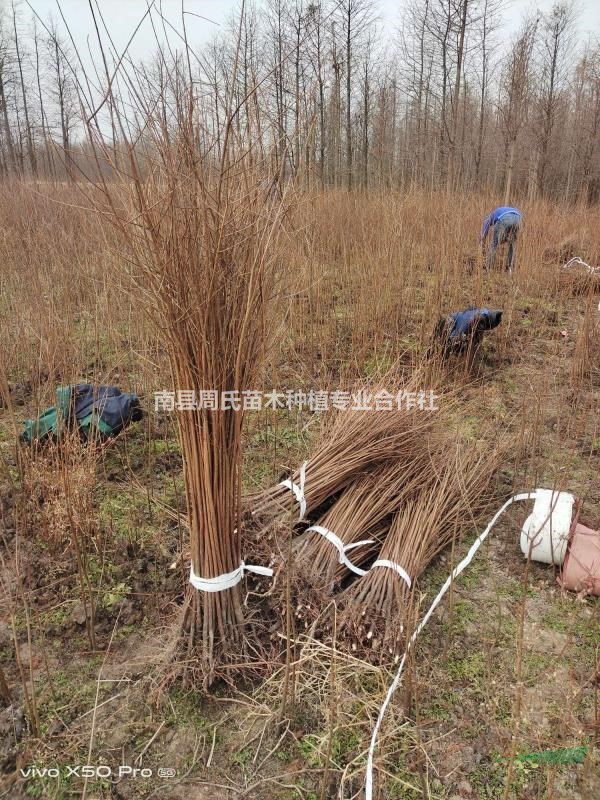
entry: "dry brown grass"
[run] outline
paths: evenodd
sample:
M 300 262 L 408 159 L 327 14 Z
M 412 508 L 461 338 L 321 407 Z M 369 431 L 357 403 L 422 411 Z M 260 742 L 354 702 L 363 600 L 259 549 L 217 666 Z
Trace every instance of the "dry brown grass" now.
M 437 317 L 472 302 L 504 309 L 502 326 L 487 336 L 472 373 L 466 374 L 462 363 L 451 363 L 443 381 L 458 388 L 459 410 L 451 425 L 467 440 L 477 440 L 485 429 L 500 430 L 508 420 L 519 432 L 519 440 L 494 486 L 499 493 L 558 482 L 585 498 L 590 520 L 600 519 L 600 497 L 598 485 L 599 419 L 598 297 L 590 292 L 576 295 L 560 282 L 561 243 L 573 236 L 581 247 L 576 254 L 590 264 L 600 264 L 600 210 L 593 208 L 566 209 L 548 204 L 523 205 L 525 227 L 518 245 L 516 274 L 482 273 L 477 238 L 481 220 L 496 200 L 490 197 L 387 193 L 363 195 L 335 191 L 304 196 L 285 240 L 290 293 L 280 302 L 286 330 L 275 338 L 257 388 L 347 389 L 360 379 L 378 380 L 396 361 L 401 377 L 412 371 L 424 352 Z M 56 383 L 84 380 L 116 383 L 145 397 L 148 419 L 97 465 L 90 515 L 98 521 L 104 491 L 130 474 L 145 488 L 149 510 L 161 503 L 182 507 L 181 464 L 171 421 L 153 413 L 152 391 L 170 388 L 167 354 L 160 335 L 148 326 L 143 309 L 122 290 L 126 279 L 122 249 L 109 225 L 88 212 L 76 186 L 1 185 L 0 204 L 4 222 L 0 243 L 0 367 L 11 405 L 0 412 L 3 483 L 21 487 L 14 451 L 14 423 L 52 403 Z M 489 709 L 513 700 L 515 639 L 498 639 L 495 614 L 512 619 L 529 592 L 508 599 L 502 594 L 520 567 L 515 519 L 505 529 L 493 562 L 483 550 L 479 559 L 492 573 L 477 581 L 478 570 L 456 604 L 482 599 L 467 635 L 443 619 L 418 651 L 414 690 L 425 703 L 465 689 L 458 721 L 429 727 L 429 737 L 396 708 L 379 749 L 379 777 L 397 792 L 402 779 L 416 787 L 414 797 L 425 796 L 418 767 L 444 778 L 444 786 L 431 789 L 431 797 L 451 797 L 457 787 L 440 766 L 447 748 L 458 747 L 472 726 L 485 726 Z M 302 795 L 321 794 L 326 766 L 336 788 L 325 787 L 333 797 L 341 781 L 347 796 L 359 796 L 366 738 L 389 676 L 386 670 L 353 660 L 307 632 L 307 637 L 292 636 L 291 661 L 259 691 L 261 726 L 273 711 L 279 719 L 284 673 L 297 664 L 295 714 L 310 707 L 318 718 L 313 729 L 303 729 L 289 712 L 290 732 L 282 742 L 308 739 L 315 752 L 314 766 L 304 764 Z M 180 528 L 168 517 L 137 509 L 156 537 L 130 549 L 119 536 L 119 506 L 115 506 L 113 562 L 122 557 L 114 583 L 132 587 L 131 599 L 155 627 L 171 625 L 187 576 Z M 313 414 L 282 411 L 248 416 L 244 433 L 248 446 L 245 477 L 249 488 L 265 489 L 296 470 L 318 442 L 320 424 Z M 35 665 L 40 652 L 51 652 L 40 631 L 49 630 L 48 611 L 79 600 L 76 564 L 67 576 L 38 570 L 36 587 L 21 560 L 18 569 L 27 594 L 15 592 L 12 606 L 19 624 L 23 596 L 31 606 L 31 684 L 43 694 L 42 715 L 47 712 L 47 674 Z M 557 721 L 551 740 L 572 742 L 579 728 L 596 737 L 589 698 L 594 688 L 577 657 L 569 663 L 577 698 Z M 65 651 L 51 658 L 48 673 L 51 677 L 69 661 L 79 673 L 90 657 L 85 632 L 53 623 L 56 631 L 47 637 Z M 244 599 L 265 641 L 272 640 L 273 659 L 264 670 L 280 669 L 286 637 L 268 598 Z M 595 614 L 592 602 L 574 604 L 554 588 L 550 572 L 538 570 L 533 588 L 569 631 L 571 610 Z M 474 689 L 454 662 L 480 651 L 503 671 L 493 673 L 495 693 L 482 695 L 481 678 Z M 4 649 L 2 665 L 13 695 L 21 697 L 13 644 Z M 39 527 L 19 519 L 19 537 L 45 558 Z M 213 762 L 203 777 L 214 780 L 215 761 L 245 786 L 218 739 Z M 261 542 L 247 541 L 246 559 L 277 550 L 268 531 Z M 422 590 L 429 593 L 440 573 L 450 571 L 447 559 L 424 571 Z M 67 763 L 78 746 L 61 727 L 56 746 Z M 145 633 L 133 615 L 123 636 L 135 650 Z M 252 796 L 272 799 L 274 783 L 262 782 L 267 766 L 262 764 Z M 505 748 L 514 719 L 497 723 L 493 747 Z M 116 615 L 104 610 L 104 622 L 97 632 L 99 646 L 106 646 Z M 542 798 L 541 778 L 532 790 L 514 789 L 512 797 Z M 348 758 L 338 757 L 343 731 L 353 732 Z M 525 725 L 520 743 L 533 749 L 539 735 Z M 259 765 L 279 740 L 268 737 L 255 765 Z M 495 767 L 486 761 L 472 770 L 488 779 Z M 33 466 L 47 482 L 52 476 L 41 460 Z M 16 626 L 19 645 L 27 644 L 27 628 Z M 77 469 L 67 471 L 74 498 Z M 331 683 L 332 658 L 337 658 L 338 679 Z M 5 532 L 2 545 L 10 554 L 13 542 Z M 296 780 L 272 771 L 285 786 Z M 146 737 L 147 742 L 167 715 L 166 711 Z M 14 578 L 16 567 L 10 557 L 4 561 Z M 269 592 L 268 582 L 248 587 Z M 2 510 L 7 529 L 12 510 Z M 122 728 L 132 737 L 129 718 Z M 88 471 L 81 492 L 93 479 Z M 73 555 L 63 557 L 65 570 Z
M 281 378 L 324 382 L 363 376 L 365 361 L 371 371 L 378 362 L 385 365 L 407 351 L 420 355 L 438 316 L 468 303 L 494 303 L 506 311 L 502 326 L 493 336 L 500 341 L 500 354 L 518 354 L 515 308 L 521 302 L 528 304 L 535 323 L 547 314 L 551 290 L 560 274 L 560 260 L 546 261 L 541 254 L 554 243 L 555 248 L 573 232 L 585 232 L 586 248 L 578 254 L 590 264 L 600 263 L 600 244 L 591 233 L 597 229 L 598 211 L 585 207 L 572 213 L 548 204 L 522 205 L 526 223 L 518 247 L 518 270 L 511 280 L 499 270 L 487 276 L 481 271 L 477 236 L 480 220 L 493 201 L 484 197 L 451 197 L 423 193 L 354 195 L 336 191 L 305 197 L 296 215 L 297 236 L 287 239 L 286 265 L 292 280 L 286 335 L 273 344 L 277 352 L 269 369 L 270 381 Z M 125 275 L 122 250 L 110 226 L 81 207 L 89 204 L 74 187 L 64 186 L 56 190 L 19 183 L 1 186 L 0 201 L 5 222 L 2 238 L 2 292 L 3 360 L 7 373 L 17 380 L 84 373 L 95 372 L 106 379 L 117 371 L 143 376 L 148 386 L 165 386 L 165 352 L 144 319 L 143 309 L 123 291 Z M 560 292 L 553 303 L 559 315 L 568 299 L 568 292 Z M 465 267 L 465 258 L 476 259 L 477 268 Z

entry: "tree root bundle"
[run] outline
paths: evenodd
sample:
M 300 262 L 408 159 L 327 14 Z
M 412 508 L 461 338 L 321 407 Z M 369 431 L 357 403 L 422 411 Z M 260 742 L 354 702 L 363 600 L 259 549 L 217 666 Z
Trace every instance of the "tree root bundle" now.
M 408 499 L 395 515 L 377 559 L 387 562 L 388 566 L 375 566 L 345 591 L 344 623 L 354 639 L 379 646 L 385 641 L 393 650 L 404 637 L 406 620 L 411 614 L 412 597 L 417 579 L 437 555 L 452 542 L 457 542 L 480 521 L 490 509 L 494 495 L 490 487 L 491 481 L 505 454 L 504 446 L 483 450 L 457 443 L 442 461 L 432 462 L 429 474 L 424 475 L 421 490 Z

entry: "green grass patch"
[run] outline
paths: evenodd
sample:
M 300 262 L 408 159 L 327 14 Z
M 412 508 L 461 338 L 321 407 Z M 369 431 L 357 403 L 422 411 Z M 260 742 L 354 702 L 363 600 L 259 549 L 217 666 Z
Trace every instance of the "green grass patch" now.
M 486 675 L 487 669 L 485 655 L 481 652 L 474 652 L 461 657 L 454 655 L 450 655 L 447 662 L 446 669 L 447 673 L 455 680 L 466 681 L 473 684 L 478 684 L 482 678 Z
M 202 700 L 202 695 L 194 690 L 187 691 L 177 687 L 174 687 L 170 689 L 164 711 L 165 718 L 168 723 L 175 725 L 187 724 L 201 731 L 206 731 L 210 726 Z

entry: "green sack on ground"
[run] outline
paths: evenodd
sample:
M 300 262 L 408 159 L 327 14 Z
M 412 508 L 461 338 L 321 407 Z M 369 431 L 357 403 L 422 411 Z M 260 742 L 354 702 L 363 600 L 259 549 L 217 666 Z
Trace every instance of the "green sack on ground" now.
M 56 405 L 48 408 L 36 419 L 27 419 L 24 423 L 24 430 L 21 435 L 21 441 L 30 444 L 35 440 L 42 441 L 49 439 L 58 440 L 68 426 L 71 413 L 71 400 L 72 394 L 70 386 L 59 386 L 56 391 Z
M 36 419 L 25 420 L 21 441 L 30 444 L 35 441 L 58 441 L 67 429 L 78 430 L 82 439 L 102 441 L 115 436 L 132 422 L 139 421 L 143 415 L 137 395 L 121 391 L 119 387 L 87 384 L 78 384 L 70 386 L 60 386 L 56 392 L 56 405 L 47 409 Z

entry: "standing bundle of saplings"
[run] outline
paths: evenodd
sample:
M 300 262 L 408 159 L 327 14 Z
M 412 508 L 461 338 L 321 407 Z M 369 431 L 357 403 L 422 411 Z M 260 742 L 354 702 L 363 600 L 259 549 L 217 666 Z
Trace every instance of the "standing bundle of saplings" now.
M 201 102 L 188 61 L 177 59 L 158 75 L 135 74 L 135 88 L 124 105 L 112 81 L 106 99 L 122 138 L 117 147 L 92 114 L 88 121 L 88 137 L 98 165 L 92 197 L 97 209 L 115 225 L 121 237 L 128 281 L 136 303 L 143 305 L 160 332 L 171 363 L 172 390 L 185 392 L 186 402 L 177 411 L 189 524 L 192 577 L 211 580 L 240 570 L 243 560 L 241 540 L 241 481 L 243 409 L 225 401 L 255 387 L 264 355 L 266 337 L 276 335 L 272 313 L 276 305 L 281 250 L 278 245 L 286 194 L 277 188 L 279 176 L 266 142 L 272 141 L 266 125 L 253 118 L 250 95 L 240 104 L 234 74 L 231 88 L 223 97 L 222 127 L 216 132 L 204 129 Z M 213 681 L 219 661 L 239 653 L 244 641 L 240 584 L 213 591 L 192 584 L 187 587 L 182 624 L 174 655 L 187 672 L 201 666 L 204 681 Z M 130 123 L 132 119 L 143 120 L 143 135 Z

